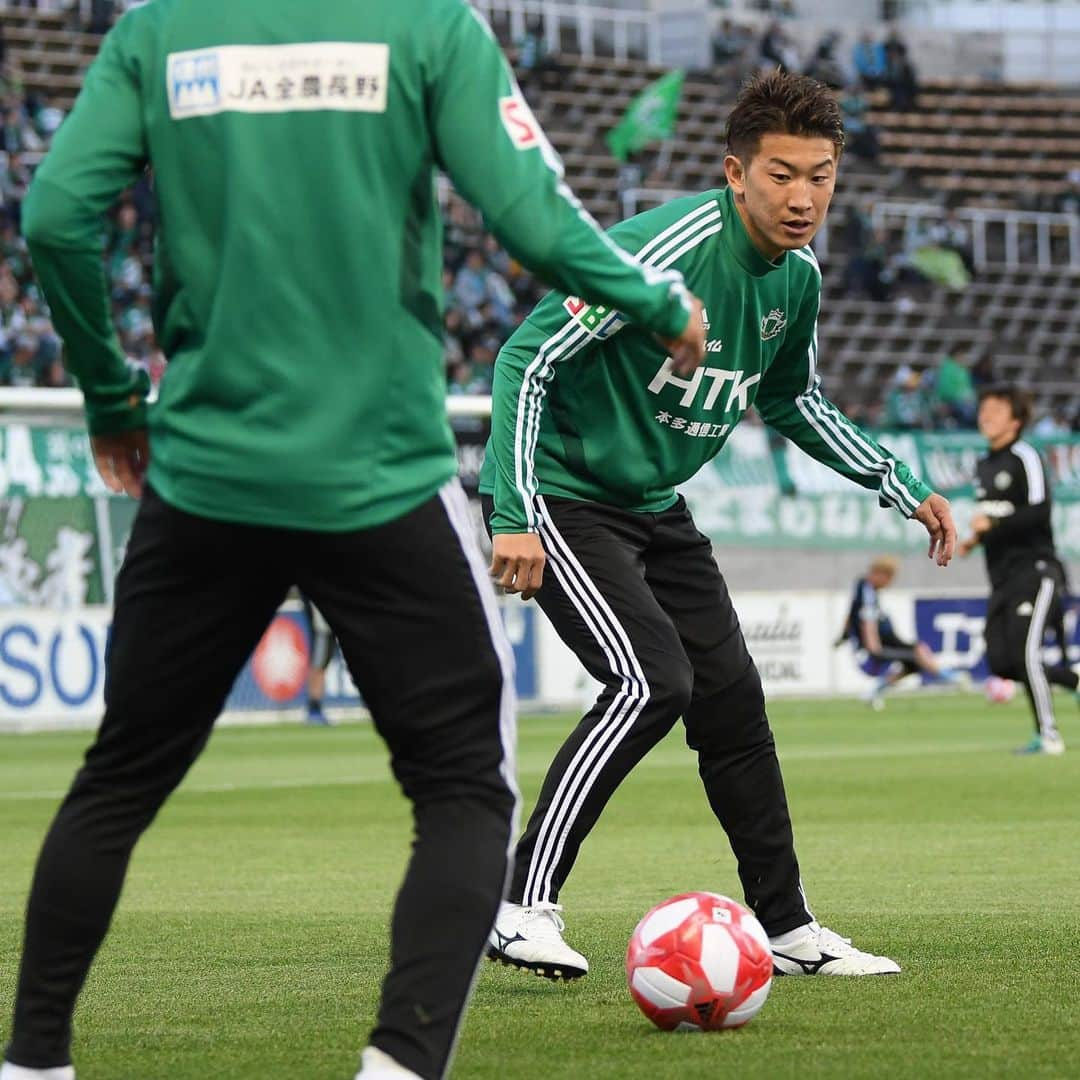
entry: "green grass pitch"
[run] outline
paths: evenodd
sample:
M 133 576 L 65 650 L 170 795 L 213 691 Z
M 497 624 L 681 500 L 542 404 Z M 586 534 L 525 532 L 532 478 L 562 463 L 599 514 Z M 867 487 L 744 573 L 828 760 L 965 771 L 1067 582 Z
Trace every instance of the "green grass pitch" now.
M 904 975 L 877 979 L 777 979 L 762 1014 L 740 1032 L 669 1036 L 651 1028 L 627 995 L 622 965 L 627 938 L 643 911 L 670 894 L 695 888 L 741 895 L 727 843 L 708 811 L 692 759 L 676 729 L 620 790 L 587 845 L 564 895 L 569 939 L 589 956 L 594 969 L 578 984 L 556 985 L 485 962 L 460 1044 L 454 1076 L 479 1080 L 932 1077 L 1075 1077 L 1080 1075 L 1080 750 L 1073 703 L 1059 698 L 1065 737 L 1075 745 L 1063 758 L 1015 758 L 1008 751 L 1030 735 L 1025 705 L 991 706 L 976 696 L 895 698 L 881 715 L 852 702 L 774 703 L 772 714 L 788 786 L 805 885 L 816 912 L 832 928 L 900 961 Z M 346 1080 L 370 1025 L 385 960 L 388 910 L 405 855 L 410 821 L 370 726 L 223 730 L 138 849 L 115 925 L 88 983 L 75 1021 L 79 1080 Z M 6 1035 L 25 894 L 42 832 L 88 738 L 65 733 L 0 739 L 0 1032 Z M 520 767 L 525 799 L 532 799 L 552 752 L 572 718 L 528 718 L 521 723 Z M 440 897 L 432 896 L 431 919 L 439 918 Z

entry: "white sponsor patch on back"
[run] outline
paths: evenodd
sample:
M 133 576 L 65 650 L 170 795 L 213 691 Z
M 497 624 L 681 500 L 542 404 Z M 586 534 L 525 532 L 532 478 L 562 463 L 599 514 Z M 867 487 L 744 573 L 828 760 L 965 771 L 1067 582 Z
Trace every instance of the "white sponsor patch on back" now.
M 170 115 L 176 120 L 225 112 L 272 113 L 325 110 L 369 112 L 386 112 L 390 46 L 380 43 L 316 42 L 300 44 L 255 46 L 234 45 L 172 53 L 168 55 L 166 75 Z

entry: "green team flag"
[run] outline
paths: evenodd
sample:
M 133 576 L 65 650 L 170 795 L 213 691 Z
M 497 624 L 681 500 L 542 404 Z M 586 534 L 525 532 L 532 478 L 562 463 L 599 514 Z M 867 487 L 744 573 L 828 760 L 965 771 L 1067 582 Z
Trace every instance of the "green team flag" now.
M 632 100 L 623 118 L 605 137 L 613 156 L 624 161 L 631 155 L 652 142 L 673 137 L 685 71 L 676 69 L 663 76 L 646 87 Z

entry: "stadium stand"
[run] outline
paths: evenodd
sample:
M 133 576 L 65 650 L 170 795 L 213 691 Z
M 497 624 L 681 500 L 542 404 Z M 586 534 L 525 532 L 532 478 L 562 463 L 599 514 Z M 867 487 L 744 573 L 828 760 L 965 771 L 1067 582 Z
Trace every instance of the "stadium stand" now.
M 1038 238 L 1034 232 L 983 231 L 975 278 L 961 290 L 928 284 L 912 266 L 911 219 L 895 214 L 879 221 L 884 285 L 870 297 L 852 289 L 850 236 L 839 225 L 849 213 L 929 204 L 930 210 L 1051 211 L 1075 213 L 1080 202 L 1080 93 L 1048 85 L 929 79 L 922 82 L 911 110 L 898 111 L 883 88 L 866 92 L 863 119 L 877 131 L 878 153 L 847 155 L 828 233 L 821 338 L 822 367 L 834 395 L 862 411 L 880 404 L 885 388 L 910 369 L 932 372 L 945 354 L 965 353 L 971 365 L 990 359 L 995 377 L 1020 379 L 1035 388 L 1041 412 L 1080 418 L 1080 305 L 1075 304 L 1080 268 L 1076 226 L 1054 225 Z M 723 145 L 718 135 L 745 64 L 726 63 L 709 72 L 689 72 L 683 90 L 677 137 L 661 156 L 649 152 L 628 170 L 609 155 L 603 136 L 620 120 L 632 96 L 665 70 L 640 60 L 577 56 L 568 50 L 520 68 L 527 96 L 566 163 L 568 176 L 590 210 L 605 224 L 650 203 L 639 194 L 627 204 L 627 186 L 665 192 L 713 187 L 722 181 Z M 494 347 L 538 295 L 534 283 L 484 238 L 479 226 L 450 197 L 448 205 L 448 370 L 451 392 L 484 392 Z M 64 16 L 24 8 L 0 11 L 9 81 L 32 100 L 68 109 L 100 39 L 70 28 Z M 469 264 L 483 282 L 481 297 L 467 270 Z M 38 155 L 28 151 L 21 158 L 31 164 Z M 506 27 L 503 43 L 514 53 Z

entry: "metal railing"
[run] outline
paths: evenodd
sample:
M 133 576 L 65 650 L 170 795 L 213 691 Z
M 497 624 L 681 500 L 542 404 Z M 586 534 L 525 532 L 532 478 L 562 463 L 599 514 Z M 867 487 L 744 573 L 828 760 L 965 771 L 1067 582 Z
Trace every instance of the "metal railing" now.
M 571 52 L 587 58 L 606 56 L 621 60 L 640 59 L 658 65 L 661 61 L 661 41 L 659 16 L 654 12 L 550 0 L 471 0 L 476 8 L 513 43 L 521 40 L 529 27 L 539 27 L 548 53 Z M 61 13 L 71 10 L 71 0 L 37 0 L 37 9 L 44 12 Z M 77 0 L 81 21 L 86 24 L 91 18 L 92 0 Z M 113 10 L 117 15 L 141 0 L 113 0 Z
M 959 208 L 955 215 L 970 230 L 973 261 L 977 269 L 989 267 L 1012 269 L 1025 268 L 1043 270 L 1061 269 L 1080 270 L 1080 216 L 1073 214 L 982 208 Z M 931 223 L 943 221 L 947 212 L 938 204 L 882 200 L 873 204 L 872 223 L 875 228 L 886 228 L 899 219 L 905 230 L 915 228 L 922 222 Z M 677 189 L 630 188 L 621 193 L 621 215 L 628 218 L 642 209 L 695 193 Z M 829 237 L 826 223 L 815 237 L 813 247 L 819 258 L 826 259 L 829 253 Z
M 991 34 L 998 38 L 1002 58 L 1000 76 L 1005 81 L 1026 81 L 1049 82 L 1066 85 L 1075 83 L 1080 65 L 1080 17 L 1075 3 L 1046 2 L 1042 0 L 1027 3 L 1014 0 L 894 0 L 905 28 L 919 28 L 951 38 Z
M 584 57 L 609 56 L 619 60 L 644 59 L 655 65 L 661 63 L 661 41 L 658 15 L 652 12 L 545 0 L 472 0 L 475 6 L 495 27 L 507 26 L 511 43 L 519 41 L 530 27 L 538 27 L 549 53 L 572 51 Z M 568 48 L 568 40 L 575 42 L 575 47 Z
M 958 209 L 955 216 L 971 231 L 972 258 L 976 268 L 993 266 L 1009 268 L 1066 269 L 1080 270 L 1080 215 L 970 207 Z M 882 201 L 874 204 L 871 217 L 875 228 L 888 227 L 889 222 L 902 218 L 904 230 L 916 228 L 923 222 L 931 223 L 945 220 L 945 211 L 938 204 Z M 992 248 L 1001 253 L 1002 258 L 991 258 Z

